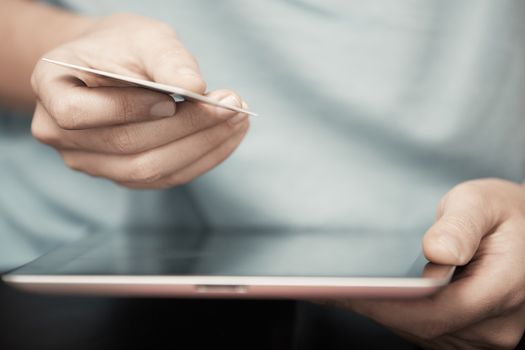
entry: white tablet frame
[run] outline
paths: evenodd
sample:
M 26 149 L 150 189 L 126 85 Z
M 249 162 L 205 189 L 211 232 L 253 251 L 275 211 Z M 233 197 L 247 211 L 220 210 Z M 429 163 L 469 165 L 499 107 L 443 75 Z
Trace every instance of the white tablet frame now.
M 434 293 L 450 282 L 455 270 L 454 266 L 433 265 L 429 276 L 421 277 L 386 278 L 340 277 L 246 276 L 166 276 L 94 275 L 17 275 L 16 271 L 2 277 L 8 285 L 24 290 L 43 293 L 66 294 L 132 296 L 187 297 L 280 298 L 309 299 L 314 298 L 366 297 L 395 298 L 413 298 L 427 296 Z

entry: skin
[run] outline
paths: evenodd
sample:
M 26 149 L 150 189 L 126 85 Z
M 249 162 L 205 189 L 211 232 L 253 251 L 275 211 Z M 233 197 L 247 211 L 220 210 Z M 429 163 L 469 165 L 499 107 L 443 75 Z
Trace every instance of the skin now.
M 31 79 L 32 86 L 38 97 L 31 131 L 38 140 L 55 148 L 69 167 L 93 176 L 104 177 L 131 188 L 166 188 L 186 183 L 222 162 L 240 142 L 248 129 L 248 119 L 243 115 L 213 106 L 189 102 L 178 105 L 167 95 L 135 87 L 120 86 L 115 82 L 38 61 Z M 197 62 L 184 48 L 171 28 L 159 22 L 132 15 L 115 15 L 96 22 L 81 36 L 45 54 L 46 57 L 147 79 L 178 86 L 203 94 L 207 86 L 201 77 Z M 247 107 L 232 91 L 220 90 L 207 94 L 211 97 L 242 107 Z
M 126 187 L 141 189 L 162 189 L 184 184 L 215 167 L 228 157 L 243 140 L 249 125 L 247 115 L 199 103 L 187 102 L 177 104 L 167 95 L 97 77 L 42 61 L 32 58 L 36 64 L 30 78 L 31 94 L 21 86 L 17 88 L 24 92 L 16 101 L 23 101 L 33 94 L 35 106 L 31 131 L 35 138 L 57 150 L 68 167 L 93 176 L 106 178 Z M 73 26 L 75 35 L 67 35 L 65 42 L 44 53 L 46 57 L 182 87 L 246 109 L 246 103 L 231 90 L 219 90 L 206 93 L 206 86 L 196 60 L 184 47 L 173 30 L 164 23 L 134 15 L 120 14 L 101 19 L 82 19 Z M 64 17 L 63 13 L 54 13 L 48 8 L 47 15 Z M 24 6 L 37 6 L 23 3 Z
M 33 69 L 40 56 L 51 49 L 80 35 L 93 21 L 92 19 L 76 15 L 72 13 L 32 1 L 12 0 L 1 0 L 0 5 L 0 39 L 2 43 L 2 53 L 0 57 L 0 105 L 29 112 L 34 109 L 36 95 L 31 89 L 30 80 Z
M 314 301 L 351 310 L 366 316 L 387 327 L 401 336 L 427 349 L 514 349 L 520 341 L 525 328 L 525 186 L 498 179 L 483 179 L 463 183 L 455 187 L 444 197 L 438 207 L 436 222 L 425 234 L 423 242 L 424 253 L 431 262 L 461 266 L 450 284 L 431 297 L 412 300 L 367 300 L 363 299 Z
M 19 0 L 2 0 L 0 4 L 0 38 L 7 48 L 0 56 L 0 102 L 9 107 L 34 110 L 32 132 L 35 138 L 57 150 L 69 167 L 93 176 L 103 177 L 130 188 L 168 188 L 188 182 L 216 166 L 229 156 L 244 138 L 249 124 L 246 116 L 202 104 L 185 102 L 177 105 L 165 95 L 134 87 L 126 87 L 113 82 L 39 61 L 42 56 L 179 86 L 203 94 L 207 89 L 196 61 L 184 47 L 172 29 L 163 23 L 133 15 L 116 15 L 101 19 L 86 18 L 45 5 Z M 342 300 L 323 302 L 350 309 L 367 316 L 413 342 L 430 349 L 512 349 L 519 341 L 525 327 L 525 234 L 525 188 L 521 185 L 497 179 L 483 179 L 459 184 L 445 196 L 439 206 L 436 222 L 424 236 L 423 247 L 426 257 L 434 263 L 462 265 L 452 283 L 432 297 L 418 300 Z M 231 103 L 246 107 L 238 95 L 227 89 L 207 93 L 217 99 L 230 97 Z

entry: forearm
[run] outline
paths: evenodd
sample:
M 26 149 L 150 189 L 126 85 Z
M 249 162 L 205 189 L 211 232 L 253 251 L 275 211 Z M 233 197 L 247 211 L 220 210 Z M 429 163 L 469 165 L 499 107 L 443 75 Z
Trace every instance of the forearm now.
M 3 47 L 0 56 L 0 105 L 16 108 L 28 109 L 33 107 L 35 98 L 30 85 L 30 77 L 34 66 L 38 59 L 46 52 L 60 44 L 82 33 L 92 20 L 51 6 L 30 1 L 18 0 L 0 0 L 0 39 Z

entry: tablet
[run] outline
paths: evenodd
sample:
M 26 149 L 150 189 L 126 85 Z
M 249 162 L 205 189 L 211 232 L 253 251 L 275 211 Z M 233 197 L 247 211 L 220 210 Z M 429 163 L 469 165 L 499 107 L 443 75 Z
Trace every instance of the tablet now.
M 115 232 L 93 233 L 80 240 L 69 243 L 3 276 L 4 281 L 12 286 L 30 291 L 49 293 L 96 295 L 190 297 L 216 297 L 293 298 L 298 299 L 356 297 L 424 297 L 436 292 L 450 281 L 455 267 L 431 264 L 421 254 L 421 235 L 412 233 L 378 232 L 350 229 L 329 230 L 235 229 L 197 230 L 176 229 L 162 230 L 140 229 Z

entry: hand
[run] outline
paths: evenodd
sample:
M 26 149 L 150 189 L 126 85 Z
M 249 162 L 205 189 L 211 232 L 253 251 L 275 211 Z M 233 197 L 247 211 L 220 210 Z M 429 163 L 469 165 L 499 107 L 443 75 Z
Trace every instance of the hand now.
M 441 264 L 462 265 L 452 282 L 434 296 L 418 300 L 341 300 L 334 303 L 346 307 L 366 316 L 390 328 L 395 332 L 426 348 L 433 349 L 512 349 L 518 344 L 525 328 L 525 187 L 504 180 L 487 179 L 466 182 L 455 187 L 444 197 L 439 206 L 436 223 L 427 231 L 423 243 L 424 253 L 430 261 Z
M 249 123 L 246 115 L 199 103 L 185 102 L 176 105 L 170 96 L 136 87 L 124 86 L 117 82 L 40 61 L 35 68 L 31 81 L 38 100 L 33 119 L 32 132 L 35 138 L 55 148 L 61 155 L 68 166 L 91 175 L 107 178 L 125 186 L 136 188 L 164 188 L 186 183 L 217 165 L 231 154 L 246 134 Z M 178 86 L 203 94 L 207 86 L 201 77 L 197 62 L 183 46 L 171 28 L 163 23 L 132 15 L 115 15 L 89 24 L 78 38 L 58 47 L 44 56 L 49 58 Z M 239 107 L 248 107 L 237 95 L 227 90 L 218 90 L 207 95 Z

